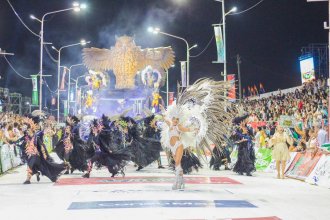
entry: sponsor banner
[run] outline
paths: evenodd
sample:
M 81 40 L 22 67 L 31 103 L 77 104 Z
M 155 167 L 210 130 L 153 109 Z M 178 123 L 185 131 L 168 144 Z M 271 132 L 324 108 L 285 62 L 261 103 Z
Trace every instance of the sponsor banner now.
M 330 188 L 330 156 L 328 155 L 322 155 L 322 156 L 313 170 L 310 174 L 306 179 L 305 181 L 311 184 L 313 184 Z
M 33 75 L 31 76 L 32 78 L 32 105 L 38 105 L 38 88 L 37 83 L 38 85 L 37 75 Z
M 231 84 L 231 88 L 228 91 L 227 98 L 228 96 L 229 100 L 234 101 L 236 100 L 236 92 L 235 79 L 235 75 L 233 74 L 229 74 L 231 75 L 227 75 L 227 82 L 228 80 Z
M 310 174 L 311 173 L 318 162 L 322 155 L 322 152 L 319 151 L 315 153 L 314 152 L 298 153 L 297 154 L 294 159 L 292 163 L 286 172 L 286 176 L 291 178 L 295 178 L 301 180 L 305 180 Z
M 180 61 L 181 69 L 181 79 L 182 83 L 181 86 L 183 87 L 187 87 L 187 65 L 186 61 Z
M 256 150 L 256 157 L 255 166 L 258 171 L 262 171 L 266 169 L 272 161 L 272 150 L 267 148 L 259 148 L 257 152 Z
M 280 118 L 279 124 L 284 128 L 294 128 L 296 125 L 296 121 L 294 117 L 293 116 L 281 115 Z
M 222 30 L 221 26 L 215 26 L 214 28 L 216 44 L 217 48 L 217 62 L 222 63 L 224 63 L 224 44 L 223 39 Z
M 6 172 L 8 170 L 12 168 L 12 163 L 10 149 L 9 145 L 5 144 L 5 145 L 0 146 L 0 152 L 1 150 L 0 157 L 1 155 L 0 162 L 1 162 L 2 172 Z
M 130 208 L 215 208 L 256 208 L 258 207 L 247 201 L 243 200 L 129 200 L 127 201 L 103 201 L 81 202 L 75 202 L 71 203 L 68 209 L 69 210 L 95 209 L 107 209 Z
M 19 147 L 15 145 L 9 145 L 9 149 L 10 153 L 11 164 L 13 168 L 18 166 L 22 163 L 21 156 L 20 157 L 21 153 L 21 152 Z

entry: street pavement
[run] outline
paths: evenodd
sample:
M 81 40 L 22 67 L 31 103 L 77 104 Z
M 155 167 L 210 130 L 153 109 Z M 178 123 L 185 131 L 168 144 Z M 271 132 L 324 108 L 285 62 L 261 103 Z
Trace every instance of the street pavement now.
M 329 189 L 311 185 L 297 180 L 289 179 L 280 180 L 275 178 L 275 174 L 259 172 L 254 173 L 253 177 L 240 176 L 230 171 L 212 171 L 205 167 L 201 170 L 185 176 L 186 186 L 183 191 L 175 191 L 171 190 L 174 174 L 170 169 L 158 169 L 156 163 L 138 172 L 134 170 L 137 168 L 130 164 L 126 167 L 126 177 L 118 176 L 112 179 L 105 168 L 92 171 L 90 180 L 81 178 L 82 173 L 77 171 L 70 175 L 62 175 L 56 184 L 51 183 L 46 177 L 42 177 L 39 184 L 33 176 L 31 185 L 23 185 L 26 175 L 26 166 L 21 166 L 8 172 L 0 177 L 0 218 L 14 220 L 18 219 L 49 220 L 53 219 L 64 220 L 76 220 L 143 219 L 173 219 L 177 220 L 218 219 L 257 219 L 261 220 L 284 219 L 330 219 L 330 193 Z M 161 158 L 166 163 L 165 158 Z

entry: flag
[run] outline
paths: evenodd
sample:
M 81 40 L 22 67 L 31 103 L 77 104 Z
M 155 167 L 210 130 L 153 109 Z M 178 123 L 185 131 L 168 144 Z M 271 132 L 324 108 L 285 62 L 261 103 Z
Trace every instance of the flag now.
M 187 70 L 186 61 L 180 61 L 181 65 L 181 75 L 182 87 L 187 87 Z
M 260 83 L 260 91 L 261 95 L 263 93 L 265 93 L 264 87 L 262 83 Z
M 38 84 L 37 75 L 33 75 L 31 76 L 32 78 L 32 105 L 38 105 L 38 89 L 37 82 Z
M 217 48 L 217 62 L 220 63 L 224 63 L 224 44 L 223 39 L 221 26 L 215 26 L 214 28 L 216 44 Z
M 254 85 L 254 87 L 255 95 L 259 95 L 259 93 L 256 85 Z
M 63 75 L 62 74 L 62 79 L 61 83 L 60 90 L 65 90 L 65 82 L 66 68 L 64 68 Z

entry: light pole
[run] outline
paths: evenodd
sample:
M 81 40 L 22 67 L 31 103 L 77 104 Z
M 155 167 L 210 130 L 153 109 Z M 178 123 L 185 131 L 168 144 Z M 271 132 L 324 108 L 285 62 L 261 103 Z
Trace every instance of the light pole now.
M 238 8 L 234 7 L 229 11 L 226 14 L 225 11 L 225 0 L 214 0 L 222 3 L 222 24 L 219 24 L 219 26 L 223 25 L 223 40 L 224 62 L 224 73 L 223 71 L 224 77 L 224 81 L 227 81 L 227 65 L 226 48 L 226 16 L 233 12 L 237 11 L 237 9 Z
M 39 102 L 39 109 L 41 112 L 42 108 L 42 86 L 43 68 L 43 54 L 44 36 L 44 21 L 46 16 L 49 15 L 62 12 L 74 10 L 75 11 L 79 11 L 82 9 L 86 8 L 86 6 L 85 4 L 81 4 L 74 2 L 73 5 L 73 7 L 65 9 L 49 12 L 43 15 L 41 20 L 37 18 L 33 15 L 30 15 L 30 18 L 34 20 L 36 20 L 41 23 L 40 40 L 40 72 L 39 70 L 40 77 L 40 81 Z
M 160 31 L 160 29 L 158 28 L 149 27 L 148 30 L 150 32 L 154 34 L 161 34 L 174 38 L 184 41 L 186 45 L 186 49 L 187 59 L 186 57 L 187 63 L 187 87 L 189 87 L 190 83 L 189 84 L 190 76 L 190 50 L 198 46 L 197 45 L 196 43 L 193 47 L 189 47 L 189 44 L 187 40 L 181 37 L 164 32 Z
M 69 70 L 69 74 L 68 89 L 68 95 L 67 93 L 68 97 L 68 107 L 67 105 L 68 110 L 68 114 L 70 114 L 70 98 L 71 82 L 71 69 L 74 67 L 81 66 L 85 65 L 81 63 L 79 64 L 75 64 L 70 66 Z
M 52 49 L 56 50 L 58 53 L 58 76 L 57 89 L 58 87 L 57 94 L 57 120 L 59 123 L 60 111 L 60 71 L 61 57 L 61 53 L 62 49 L 75 46 L 81 45 L 83 46 L 90 42 L 91 41 L 86 42 L 85 40 L 81 40 L 80 43 L 71 44 L 69 45 L 63 46 L 59 49 L 57 49 L 53 46 L 52 45 Z

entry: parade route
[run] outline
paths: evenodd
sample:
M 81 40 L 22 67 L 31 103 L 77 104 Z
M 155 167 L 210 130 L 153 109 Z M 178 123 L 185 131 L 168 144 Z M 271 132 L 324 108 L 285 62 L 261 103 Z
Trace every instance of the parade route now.
M 77 172 L 70 175 L 61 176 L 57 183 L 51 183 L 46 177 L 42 177 L 38 184 L 34 176 L 31 185 L 23 185 L 22 183 L 25 179 L 25 166 L 21 166 L 0 177 L 0 196 L 1 216 L 12 219 L 32 218 L 36 219 L 71 219 L 155 219 L 256 219 L 264 220 L 283 219 L 328 219 L 330 212 L 328 205 L 330 197 L 328 189 L 312 185 L 292 179 L 279 180 L 275 178 L 273 174 L 258 172 L 252 177 L 240 176 L 230 171 L 212 171 L 206 168 L 197 173 L 184 176 L 187 181 L 185 190 L 179 191 L 171 190 L 172 171 L 168 169 L 160 169 L 154 164 L 138 172 L 131 163 L 127 168 L 125 177 L 110 178 L 107 170 L 103 169 L 93 171 L 90 179 L 81 179 L 81 173 Z

